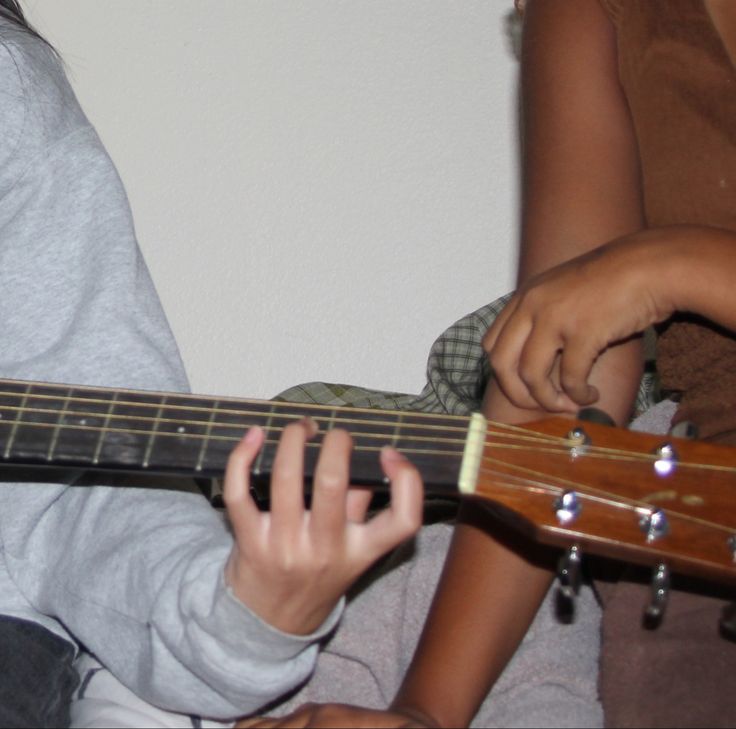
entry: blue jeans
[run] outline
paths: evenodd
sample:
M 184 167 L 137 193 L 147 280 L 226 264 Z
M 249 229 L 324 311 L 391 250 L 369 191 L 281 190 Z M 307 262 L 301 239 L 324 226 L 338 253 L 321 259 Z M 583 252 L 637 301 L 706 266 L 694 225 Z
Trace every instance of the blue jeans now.
M 77 673 L 73 666 L 74 646 L 36 623 L 0 615 L 0 727 L 65 727 L 69 725 L 69 709 L 71 697 L 79 682 Z

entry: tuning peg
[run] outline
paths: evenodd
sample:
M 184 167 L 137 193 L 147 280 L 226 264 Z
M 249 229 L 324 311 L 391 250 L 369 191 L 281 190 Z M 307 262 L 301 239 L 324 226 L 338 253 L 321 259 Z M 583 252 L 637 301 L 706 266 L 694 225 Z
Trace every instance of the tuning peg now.
M 568 444 L 570 448 L 570 453 L 571 457 L 576 458 L 583 455 L 588 452 L 591 442 L 590 438 L 582 426 L 576 426 L 568 432 L 567 437 Z
M 669 522 L 665 513 L 662 509 L 654 509 L 644 513 L 639 520 L 639 526 L 646 536 L 647 543 L 651 543 L 665 536 L 669 533 Z
M 670 434 L 675 437 L 691 440 L 694 440 L 698 438 L 698 426 L 690 421 L 681 421 L 670 429 Z
M 644 614 L 644 626 L 650 629 L 654 629 L 660 625 L 664 615 L 669 597 L 670 581 L 670 575 L 668 566 L 661 564 L 654 570 L 651 585 L 651 601 Z
M 580 420 L 607 426 L 615 426 L 615 422 L 609 414 L 599 408 L 591 407 L 586 407 L 579 410 L 576 417 Z
M 724 606 L 719 623 L 719 631 L 721 636 L 732 642 L 736 642 L 736 603 L 732 602 Z
M 560 619 L 565 622 L 573 622 L 575 608 L 575 599 L 579 593 L 582 580 L 581 572 L 582 560 L 582 553 L 578 545 L 574 545 L 559 559 L 557 575 L 558 579 L 557 600 L 557 612 Z
M 565 490 L 561 495 L 554 500 L 553 507 L 556 516 L 559 522 L 563 527 L 571 524 L 577 520 L 582 510 L 582 505 L 576 492 L 572 490 Z
M 736 642 L 736 602 L 731 602 L 723 608 L 721 617 L 719 621 L 719 631 L 721 636 L 732 642 Z M 735 562 L 736 560 L 736 535 L 732 535 L 727 541 L 730 550 Z
M 562 556 L 558 564 L 558 569 L 559 589 L 568 599 L 572 599 L 579 593 L 581 582 L 581 568 L 582 552 L 578 546 L 574 545 Z
M 570 453 L 573 459 L 583 455 L 588 452 L 592 442 L 585 429 L 581 425 L 577 425 L 567 433 L 567 439 L 570 449 Z M 589 422 L 609 426 L 615 425 L 613 419 L 606 413 L 598 408 L 590 407 L 586 407 L 578 411 L 577 418 L 580 421 Z

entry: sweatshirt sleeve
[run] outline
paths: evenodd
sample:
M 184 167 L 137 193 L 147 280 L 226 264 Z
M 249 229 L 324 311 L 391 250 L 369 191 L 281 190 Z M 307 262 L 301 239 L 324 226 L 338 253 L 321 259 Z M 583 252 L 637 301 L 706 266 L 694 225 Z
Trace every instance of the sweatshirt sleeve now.
M 250 713 L 289 691 L 308 677 L 316 658 L 317 641 L 333 627 L 340 611 L 339 607 L 318 633 L 306 637 L 286 635 L 264 623 L 234 598 L 223 582 L 223 566 L 232 542 L 214 511 L 198 495 L 150 489 L 80 488 L 53 485 L 9 485 L 3 489 L 2 528 L 7 568 L 18 588 L 39 613 L 55 617 L 124 684 L 150 703 L 175 711 L 224 718 Z
M 1 571 L 10 587 L 0 598 L 0 610 L 17 614 L 16 604 L 47 626 L 51 621 L 98 657 L 124 684 L 150 702 L 172 710 L 216 717 L 230 717 L 254 711 L 305 680 L 313 668 L 319 641 L 337 622 L 340 606 L 316 634 L 304 638 L 283 634 L 263 623 L 228 592 L 221 574 L 233 540 L 226 526 L 202 496 L 154 488 L 79 487 L 50 475 L 47 483 L 5 483 L 0 486 Z M 126 197 L 116 171 L 55 65 L 45 74 L 32 55 L 49 53 L 34 46 L 25 55 L 15 47 L 10 63 L 6 47 L 0 47 L 1 92 L 22 106 L 13 117 L 23 130 L 0 155 L 0 376 L 68 383 L 183 391 L 187 386 L 179 356 L 139 250 Z M 7 88 L 18 71 L 17 89 Z

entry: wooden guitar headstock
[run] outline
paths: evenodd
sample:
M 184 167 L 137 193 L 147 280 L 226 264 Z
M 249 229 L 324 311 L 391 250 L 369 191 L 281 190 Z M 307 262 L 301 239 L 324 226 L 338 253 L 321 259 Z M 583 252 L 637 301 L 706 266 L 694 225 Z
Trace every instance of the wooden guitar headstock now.
M 496 502 L 517 516 L 519 525 L 539 541 L 562 546 L 577 545 L 584 551 L 631 562 L 654 565 L 667 563 L 673 570 L 718 581 L 736 581 L 736 449 L 675 438 L 635 433 L 627 430 L 556 417 L 519 427 L 490 424 L 486 431 L 474 495 Z

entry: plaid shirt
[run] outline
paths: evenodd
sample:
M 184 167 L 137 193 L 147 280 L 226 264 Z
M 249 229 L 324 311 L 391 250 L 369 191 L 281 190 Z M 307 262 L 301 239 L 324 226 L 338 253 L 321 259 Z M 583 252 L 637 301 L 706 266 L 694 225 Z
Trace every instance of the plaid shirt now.
M 429 354 L 427 369 L 427 383 L 419 395 L 413 395 L 375 390 L 350 385 L 312 382 L 295 386 L 281 393 L 276 399 L 289 402 L 351 407 L 422 411 L 459 415 L 467 415 L 480 409 L 484 392 L 493 374 L 486 354 L 481 345 L 482 337 L 510 298 L 510 293 L 464 317 L 448 328 L 434 343 Z M 652 371 L 647 371 L 641 381 L 632 417 L 638 416 L 655 403 L 655 377 Z

